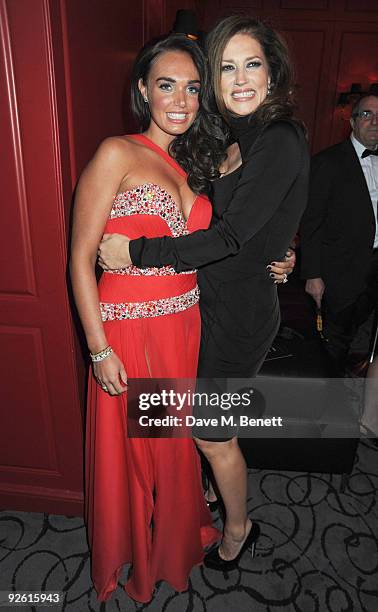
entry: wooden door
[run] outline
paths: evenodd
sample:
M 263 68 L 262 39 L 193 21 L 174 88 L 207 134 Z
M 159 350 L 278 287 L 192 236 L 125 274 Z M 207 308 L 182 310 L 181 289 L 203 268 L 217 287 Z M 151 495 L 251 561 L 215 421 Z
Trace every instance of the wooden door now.
M 1 407 L 0 454 L 0 507 L 80 514 L 82 509 L 82 416 L 79 399 L 72 325 L 66 286 L 66 230 L 64 196 L 65 189 L 62 168 L 58 105 L 55 83 L 51 24 L 48 2 L 34 0 L 30 11 L 30 0 L 0 0 L 1 51 L 0 58 L 1 207 L 0 222 L 2 233 L 0 252 L 1 273 L 0 288 L 1 381 L 0 394 Z

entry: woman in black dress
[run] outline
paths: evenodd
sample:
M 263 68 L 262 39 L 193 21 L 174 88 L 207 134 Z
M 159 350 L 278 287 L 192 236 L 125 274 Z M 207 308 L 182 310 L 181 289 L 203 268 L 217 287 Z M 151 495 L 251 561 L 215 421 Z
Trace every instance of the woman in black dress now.
M 223 19 L 213 30 L 208 37 L 208 53 L 217 106 L 229 127 L 234 143 L 229 147 L 227 160 L 221 170 L 223 176 L 213 184 L 214 215 L 210 229 L 174 239 L 168 237 L 132 240 L 129 245 L 131 262 L 138 267 L 173 265 L 178 272 L 200 268 L 202 336 L 198 377 L 220 379 L 250 377 L 257 374 L 278 329 L 280 317 L 276 286 L 266 272 L 266 268 L 272 261 L 282 259 L 296 231 L 307 200 L 309 157 L 304 131 L 301 124 L 293 118 L 293 74 L 286 46 L 273 30 L 260 22 L 245 16 L 233 16 Z M 244 551 L 256 542 L 259 532 L 258 524 L 247 517 L 247 469 L 235 437 L 225 440 L 196 439 L 197 444 L 210 463 L 226 512 L 222 543 L 205 557 L 205 564 L 215 569 L 228 570 L 235 567 Z M 129 265 L 123 241 L 115 247 L 122 252 L 122 259 L 107 261 L 105 248 L 101 258 L 113 268 Z

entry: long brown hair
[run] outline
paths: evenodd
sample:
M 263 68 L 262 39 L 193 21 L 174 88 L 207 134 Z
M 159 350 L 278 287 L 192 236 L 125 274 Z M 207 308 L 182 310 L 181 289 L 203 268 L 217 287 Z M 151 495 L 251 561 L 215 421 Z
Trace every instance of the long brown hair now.
M 234 15 L 222 19 L 209 34 L 207 40 L 207 52 L 216 103 L 219 111 L 225 120 L 228 121 L 229 115 L 224 103 L 221 87 L 221 69 L 224 50 L 230 39 L 237 34 L 247 34 L 259 42 L 261 46 L 268 64 L 269 72 L 271 81 L 269 94 L 254 113 L 254 117 L 264 124 L 274 120 L 293 117 L 295 107 L 294 95 L 294 70 L 286 43 L 277 32 L 261 21 L 244 15 Z
M 141 131 L 145 131 L 150 124 L 151 116 L 149 105 L 144 101 L 138 85 L 140 79 L 146 83 L 151 67 L 160 54 L 170 51 L 176 51 L 180 53 L 187 53 L 191 58 L 199 74 L 201 85 L 199 97 L 200 106 L 195 119 L 190 128 L 183 134 L 176 136 L 170 145 L 169 152 L 188 174 L 187 180 L 190 187 L 195 193 L 208 192 L 210 181 L 219 176 L 219 166 L 225 158 L 225 138 L 219 118 L 210 107 L 209 93 L 211 89 L 208 83 L 207 61 L 200 47 L 193 41 L 181 34 L 171 34 L 148 42 L 141 50 L 135 59 L 131 81 L 131 104 L 132 112 L 139 122 Z

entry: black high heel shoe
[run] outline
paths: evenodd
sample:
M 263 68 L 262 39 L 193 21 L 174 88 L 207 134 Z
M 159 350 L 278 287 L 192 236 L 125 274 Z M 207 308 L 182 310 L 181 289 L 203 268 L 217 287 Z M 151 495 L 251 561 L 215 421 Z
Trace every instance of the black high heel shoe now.
M 260 528 L 257 522 L 253 521 L 252 525 L 247 537 L 242 546 L 238 554 L 234 559 L 228 560 L 222 559 L 219 555 L 219 545 L 204 556 L 204 565 L 209 568 L 219 571 L 230 571 L 237 568 L 240 560 L 246 550 L 250 549 L 251 551 L 252 559 L 254 556 L 256 543 L 260 535 Z

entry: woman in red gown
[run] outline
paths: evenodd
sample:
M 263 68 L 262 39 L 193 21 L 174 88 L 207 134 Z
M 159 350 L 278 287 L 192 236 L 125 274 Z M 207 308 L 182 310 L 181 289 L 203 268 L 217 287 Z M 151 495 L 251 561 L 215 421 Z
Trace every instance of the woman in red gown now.
M 177 591 L 186 590 L 190 570 L 203 559 L 203 549 L 219 539 L 203 496 L 198 455 L 192 439 L 129 438 L 127 428 L 127 378 L 196 378 L 200 336 L 199 295 L 195 270 L 177 274 L 172 267 L 143 269 L 132 267 L 104 273 L 97 287 L 94 270 L 98 244 L 103 233 L 123 233 L 131 237 L 180 236 L 208 227 L 211 216 L 211 203 L 198 193 L 216 171 L 207 163 L 207 175 L 195 142 L 214 148 L 213 139 L 205 133 L 199 109 L 201 87 L 206 76 L 202 53 L 196 45 L 179 36 L 172 37 L 144 49 L 136 60 L 132 89 L 133 103 L 142 124 L 143 134 L 110 138 L 103 142 L 81 177 L 76 196 L 72 246 L 71 273 L 76 302 L 93 362 L 93 372 L 89 377 L 86 440 L 86 519 L 92 558 L 92 578 L 99 600 L 107 600 L 116 586 L 123 564 L 132 563 L 132 571 L 125 588 L 131 597 L 142 602 L 150 601 L 157 580 L 166 580 Z M 174 144 L 176 159 L 193 170 L 187 175 L 169 153 Z M 195 131 L 195 141 L 189 135 Z

